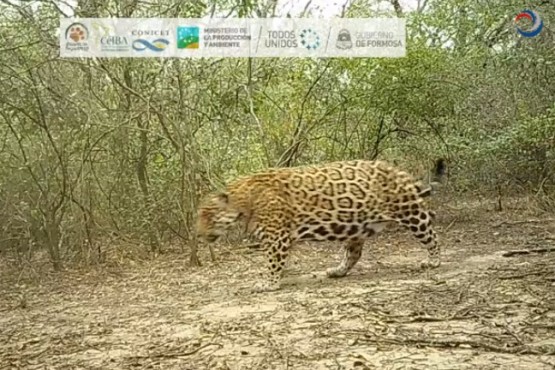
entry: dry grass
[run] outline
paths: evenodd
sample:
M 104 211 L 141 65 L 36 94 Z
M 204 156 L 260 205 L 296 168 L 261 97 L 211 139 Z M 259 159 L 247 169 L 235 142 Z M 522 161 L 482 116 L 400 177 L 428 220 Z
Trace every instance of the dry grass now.
M 242 247 L 217 249 L 219 261 L 215 264 L 209 262 L 208 253 L 202 255 L 203 267 L 194 270 L 187 266 L 188 256 L 174 250 L 153 260 L 126 260 L 99 268 L 69 270 L 57 275 L 20 273 L 2 266 L 0 289 L 0 369 L 235 369 L 555 369 L 555 253 L 502 256 L 504 250 L 555 246 L 555 224 L 546 216 L 517 202 L 509 204 L 501 214 L 490 210 L 496 204 L 492 203 L 454 203 L 438 209 L 438 230 L 444 249 L 444 265 L 430 274 L 415 268 L 425 253 L 408 233 L 392 230 L 367 243 L 362 260 L 348 277 L 336 280 L 324 278 L 323 271 L 339 260 L 337 244 L 300 245 L 293 254 L 281 291 L 256 295 L 248 293 L 263 259 L 261 253 Z

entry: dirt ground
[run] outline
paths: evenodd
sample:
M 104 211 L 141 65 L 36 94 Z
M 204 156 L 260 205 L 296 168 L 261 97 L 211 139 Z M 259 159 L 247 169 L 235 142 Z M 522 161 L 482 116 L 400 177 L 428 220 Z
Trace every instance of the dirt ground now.
M 390 229 L 367 243 L 361 260 L 349 276 L 342 279 L 325 279 L 323 271 L 339 262 L 339 244 L 301 244 L 294 251 L 280 291 L 260 294 L 248 292 L 262 267 L 263 253 L 243 246 L 222 246 L 216 249 L 218 261 L 213 264 L 205 250 L 201 254 L 202 268 L 190 268 L 187 254 L 172 250 L 151 260 L 127 259 L 121 264 L 109 263 L 100 268 L 76 269 L 32 278 L 0 264 L 0 369 L 311 369 L 512 369 L 555 369 L 555 252 L 503 256 L 504 251 L 555 247 L 555 223 L 549 216 L 527 210 L 525 202 L 517 202 L 504 212 L 495 212 L 487 201 L 472 205 L 452 205 L 438 208 L 438 231 L 443 248 L 443 266 L 431 272 L 419 271 L 416 266 L 426 253 L 406 231 Z

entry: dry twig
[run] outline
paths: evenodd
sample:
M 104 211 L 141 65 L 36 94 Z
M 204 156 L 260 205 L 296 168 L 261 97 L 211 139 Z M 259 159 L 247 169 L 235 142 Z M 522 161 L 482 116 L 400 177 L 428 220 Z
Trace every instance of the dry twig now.
M 498 345 L 485 341 L 481 341 L 472 339 L 452 338 L 433 338 L 421 336 L 407 337 L 396 336 L 382 337 L 376 335 L 364 333 L 362 338 L 373 344 L 413 345 L 441 348 L 448 348 L 464 346 L 469 346 L 473 348 L 486 350 L 492 352 L 514 354 L 551 355 L 555 355 L 555 348 L 545 348 L 539 347 L 535 348 L 527 345 L 522 345 L 508 346 L 506 343 L 504 346 Z
M 210 346 L 217 346 L 221 348 L 223 345 L 216 343 L 207 343 L 196 348 L 190 351 L 185 352 L 177 351 L 165 353 L 163 352 L 155 353 L 147 355 L 142 355 L 128 356 L 127 359 L 142 359 L 165 358 L 172 358 L 189 356 L 194 354 L 201 350 Z
M 540 253 L 544 253 L 555 252 L 555 247 L 546 247 L 542 248 L 526 249 L 518 250 L 514 250 L 505 252 L 501 255 L 504 257 L 510 257 L 516 255 L 525 255 L 535 253 L 539 254 Z
M 555 219 L 549 218 L 547 219 L 535 219 L 525 220 L 511 221 L 505 220 L 507 221 L 502 221 L 492 226 L 496 228 L 505 225 L 518 225 L 528 223 L 538 223 L 551 222 L 555 222 Z

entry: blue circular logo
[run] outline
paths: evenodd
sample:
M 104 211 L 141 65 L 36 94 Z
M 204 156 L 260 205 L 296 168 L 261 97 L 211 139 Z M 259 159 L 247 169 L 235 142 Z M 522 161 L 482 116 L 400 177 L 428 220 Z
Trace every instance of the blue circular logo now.
M 538 35 L 541 31 L 543 27 L 543 22 L 536 11 L 527 9 L 523 11 L 516 16 L 514 21 L 515 21 L 517 32 L 524 37 L 530 38 Z M 528 19 L 532 23 L 532 27 L 526 30 L 522 29 L 518 24 L 521 19 Z

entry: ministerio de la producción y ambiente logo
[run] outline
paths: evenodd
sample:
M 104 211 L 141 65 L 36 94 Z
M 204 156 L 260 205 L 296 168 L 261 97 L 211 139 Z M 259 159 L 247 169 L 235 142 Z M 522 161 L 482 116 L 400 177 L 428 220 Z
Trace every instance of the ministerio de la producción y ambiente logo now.
M 543 21 L 537 12 L 533 10 L 526 9 L 521 12 L 517 14 L 514 20 L 517 32 L 524 37 L 529 38 L 535 37 L 542 31 L 543 27 Z M 522 24 L 524 23 L 528 23 L 528 25 Z M 533 24 L 530 27 L 529 23 Z

